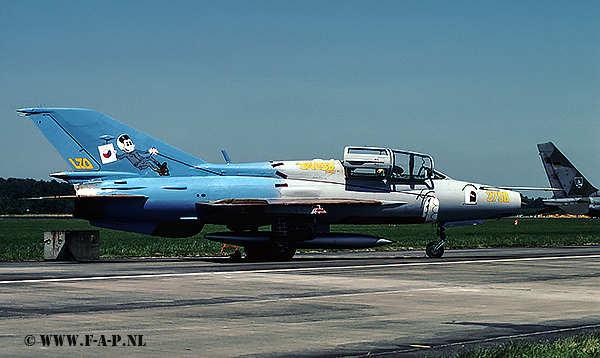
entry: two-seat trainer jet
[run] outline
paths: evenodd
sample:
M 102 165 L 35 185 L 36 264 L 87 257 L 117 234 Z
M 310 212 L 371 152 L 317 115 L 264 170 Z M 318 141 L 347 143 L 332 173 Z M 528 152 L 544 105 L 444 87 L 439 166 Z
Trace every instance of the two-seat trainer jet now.
M 429 243 L 426 252 L 429 257 L 440 257 L 444 254 L 445 227 L 479 224 L 484 219 L 495 218 L 517 214 L 521 206 L 521 198 L 518 192 L 451 179 L 434 168 L 433 158 L 426 154 L 385 148 L 349 146 L 344 149 L 344 161 L 323 159 L 234 164 L 224 151 L 226 164 L 210 164 L 93 110 L 46 108 L 28 108 L 16 110 L 22 115 L 30 117 L 71 167 L 73 171 L 50 174 L 73 184 L 76 191 L 74 217 L 89 220 L 93 226 L 168 237 L 184 237 L 198 234 L 206 223 L 226 225 L 231 231 L 204 235 L 208 240 L 243 246 L 248 258 L 256 260 L 290 260 L 298 248 L 361 248 L 390 244 L 389 240 L 369 235 L 329 233 L 329 224 L 398 224 L 437 223 L 440 240 Z M 258 227 L 271 225 L 271 231 L 259 231 Z

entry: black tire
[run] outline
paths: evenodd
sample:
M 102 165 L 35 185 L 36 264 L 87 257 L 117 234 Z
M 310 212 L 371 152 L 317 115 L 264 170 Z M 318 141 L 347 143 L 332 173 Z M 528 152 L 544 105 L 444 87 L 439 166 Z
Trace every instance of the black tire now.
M 246 257 L 246 259 L 250 261 L 257 262 L 266 261 L 266 254 L 267 248 L 266 250 L 266 245 L 254 245 L 250 246 L 244 246 L 244 250 Z
M 241 251 L 237 250 L 231 255 L 230 254 L 230 259 L 233 261 L 240 261 L 242 257 Z
M 275 262 L 287 261 L 291 260 L 295 254 L 296 250 L 295 246 L 290 242 L 283 240 L 271 240 L 267 245 L 259 245 L 245 246 L 244 249 L 246 257 L 249 261 L 260 262 L 277 261 Z
M 292 259 L 295 254 L 296 249 L 293 243 L 285 240 L 273 240 L 270 244 L 270 252 L 271 260 L 276 261 L 288 261 Z
M 435 241 L 428 244 L 426 250 L 426 255 L 431 258 L 440 258 L 443 256 L 444 252 L 444 246 L 439 247 L 436 251 L 436 248 L 439 244 L 439 242 Z

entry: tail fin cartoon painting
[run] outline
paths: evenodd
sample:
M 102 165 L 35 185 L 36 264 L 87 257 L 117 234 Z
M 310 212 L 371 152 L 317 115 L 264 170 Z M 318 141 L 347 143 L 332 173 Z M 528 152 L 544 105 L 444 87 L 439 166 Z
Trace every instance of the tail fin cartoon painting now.
M 193 175 L 201 175 L 197 170 L 193 170 L 195 166 L 205 163 L 201 160 L 96 111 L 83 109 L 27 108 L 17 110 L 21 114 L 29 117 L 57 150 L 67 163 L 72 167 L 76 174 L 69 176 L 74 177 L 86 178 L 85 172 L 89 178 L 106 176 L 116 172 L 133 176 L 169 176 L 173 174 L 180 176 Z
M 586 214 L 592 216 L 598 216 L 600 212 L 600 198 L 598 194 L 598 189 L 591 184 L 563 154 L 552 142 L 542 143 L 537 145 L 550 184 L 552 188 L 561 190 L 554 191 L 554 195 L 553 199 L 544 200 L 544 204 L 548 206 L 558 207 L 570 214 Z

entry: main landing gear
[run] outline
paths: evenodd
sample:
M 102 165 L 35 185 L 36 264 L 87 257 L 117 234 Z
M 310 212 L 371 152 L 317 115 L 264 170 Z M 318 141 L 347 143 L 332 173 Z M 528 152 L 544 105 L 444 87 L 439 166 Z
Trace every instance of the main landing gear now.
M 267 243 L 258 245 L 248 245 L 244 247 L 247 259 L 251 261 L 288 261 L 292 259 L 296 251 L 296 243 L 314 238 L 314 218 L 300 215 L 279 215 L 272 224 L 272 233 Z
M 440 238 L 440 241 L 436 241 L 430 242 L 427 246 L 426 251 L 426 255 L 431 258 L 441 258 L 444 253 L 444 245 L 447 241 L 445 231 L 445 227 L 440 224 L 437 230 L 437 233 Z
M 288 261 L 292 259 L 296 251 L 294 243 L 284 237 L 280 237 L 273 235 L 266 244 L 258 245 L 252 245 L 244 246 L 244 250 L 246 254 L 246 258 L 250 261 L 258 262 L 267 261 Z

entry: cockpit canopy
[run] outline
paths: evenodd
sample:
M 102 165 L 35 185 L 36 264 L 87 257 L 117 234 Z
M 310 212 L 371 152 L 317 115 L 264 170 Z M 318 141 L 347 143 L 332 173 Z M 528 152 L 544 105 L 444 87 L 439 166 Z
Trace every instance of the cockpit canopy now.
M 391 149 L 387 148 L 367 147 L 345 147 L 344 154 L 344 163 L 345 173 L 347 178 L 393 180 L 391 181 L 407 182 L 424 181 L 430 179 L 440 179 L 446 176 L 434 170 L 434 165 L 433 158 L 429 155 L 414 152 Z

